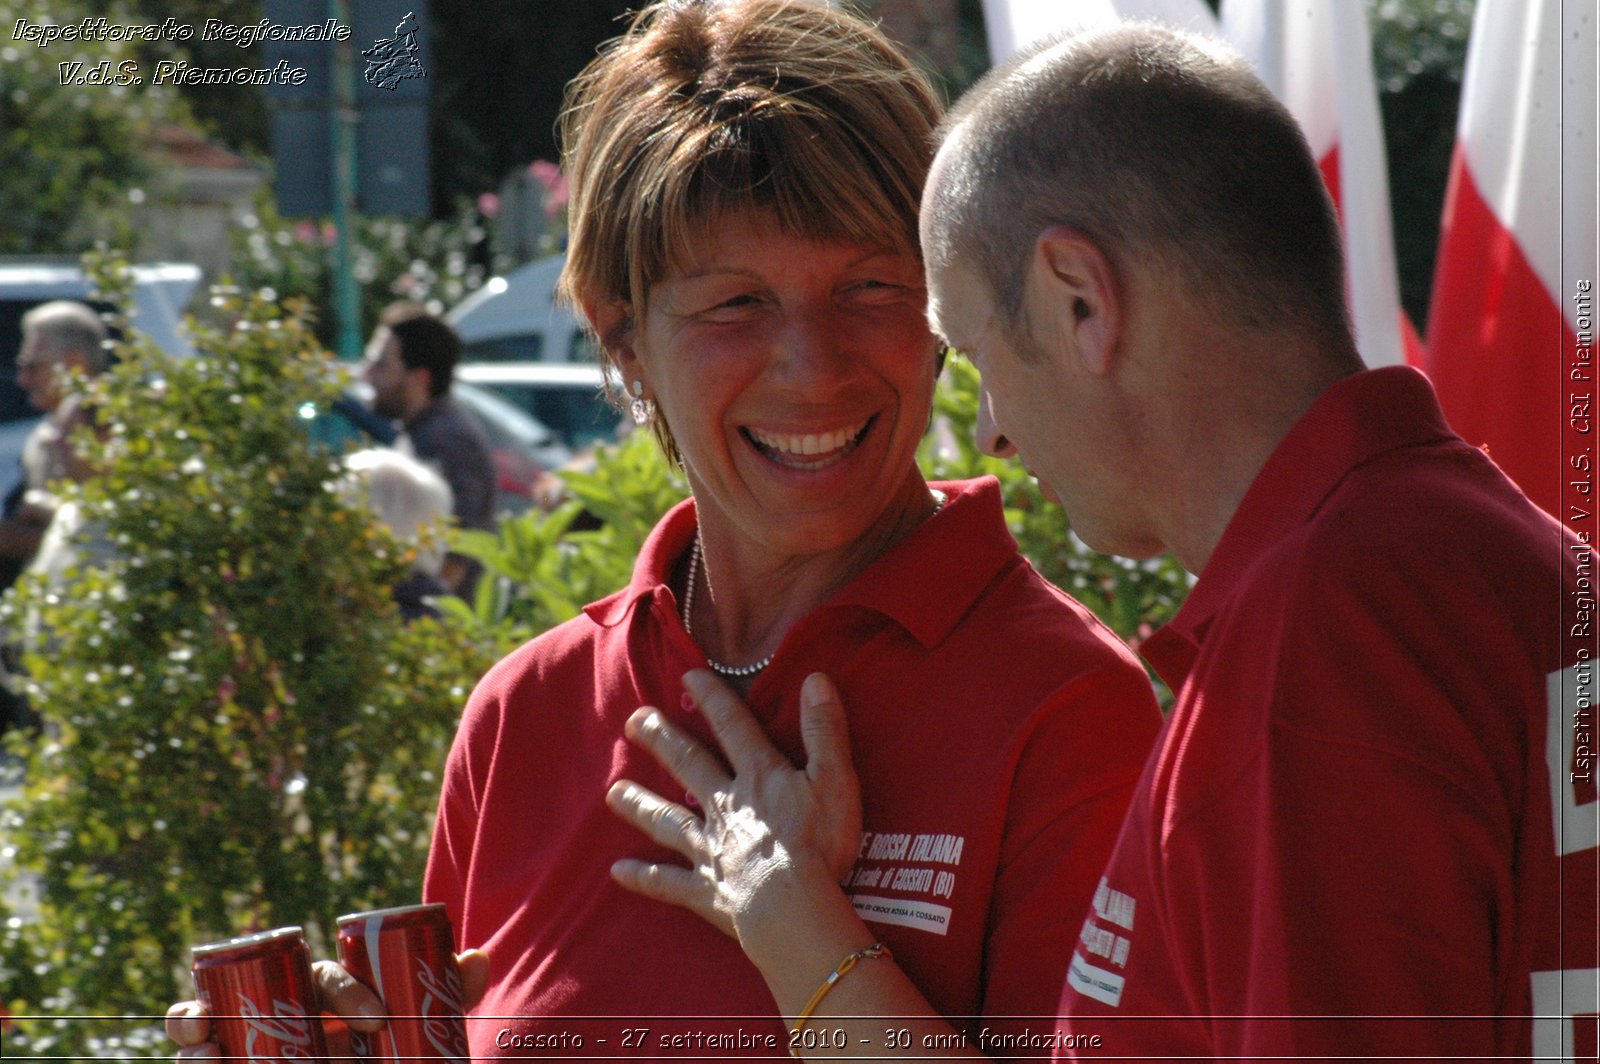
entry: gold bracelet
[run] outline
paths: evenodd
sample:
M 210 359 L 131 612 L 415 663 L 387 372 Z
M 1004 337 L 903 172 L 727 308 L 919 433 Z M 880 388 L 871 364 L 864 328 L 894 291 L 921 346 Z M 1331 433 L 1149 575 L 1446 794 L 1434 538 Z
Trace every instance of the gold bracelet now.
M 892 958 L 892 953 L 884 943 L 878 942 L 847 955 L 822 983 L 799 1014 L 790 1032 L 797 1036 L 810 1020 L 817 1008 L 833 987 L 863 959 Z M 790 1055 L 799 1058 L 795 1039 L 790 1038 Z

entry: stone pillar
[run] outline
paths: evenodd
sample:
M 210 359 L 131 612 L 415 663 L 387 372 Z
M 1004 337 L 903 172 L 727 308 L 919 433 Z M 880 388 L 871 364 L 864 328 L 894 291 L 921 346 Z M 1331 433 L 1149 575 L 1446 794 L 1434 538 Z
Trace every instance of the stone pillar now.
M 168 125 L 155 131 L 156 153 L 162 167 L 139 213 L 138 257 L 145 261 L 193 262 L 202 268 L 204 285 L 214 284 L 231 271 L 231 233 L 242 215 L 252 210 L 254 194 L 267 176 L 250 162 L 184 129 Z

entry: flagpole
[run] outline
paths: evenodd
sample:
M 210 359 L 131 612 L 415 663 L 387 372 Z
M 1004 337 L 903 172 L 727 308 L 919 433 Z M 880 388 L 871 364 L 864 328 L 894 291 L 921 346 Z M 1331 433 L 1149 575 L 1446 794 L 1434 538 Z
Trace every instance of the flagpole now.
M 357 174 L 356 125 L 358 118 L 355 101 L 353 42 L 348 37 L 336 43 L 333 70 L 333 105 L 331 114 L 333 205 L 336 239 L 334 251 L 333 283 L 337 354 L 342 360 L 355 361 L 361 357 L 360 302 L 352 266 L 353 233 Z M 349 0 L 329 0 L 328 14 L 341 25 L 353 26 Z

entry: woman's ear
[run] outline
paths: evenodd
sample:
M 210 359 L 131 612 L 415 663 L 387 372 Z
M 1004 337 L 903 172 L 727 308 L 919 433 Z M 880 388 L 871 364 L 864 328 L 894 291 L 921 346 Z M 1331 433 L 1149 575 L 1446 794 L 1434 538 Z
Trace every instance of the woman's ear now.
M 1081 231 L 1057 225 L 1042 232 L 1036 242 L 1034 268 L 1049 309 L 1056 315 L 1057 335 L 1067 337 L 1073 352 L 1089 372 L 1101 377 L 1108 372 L 1120 336 L 1123 308 L 1114 268 L 1098 244 Z
M 634 348 L 635 327 L 631 307 L 627 303 L 619 301 L 597 302 L 584 302 L 583 309 L 607 357 L 625 381 L 637 379 L 640 375 L 637 353 Z

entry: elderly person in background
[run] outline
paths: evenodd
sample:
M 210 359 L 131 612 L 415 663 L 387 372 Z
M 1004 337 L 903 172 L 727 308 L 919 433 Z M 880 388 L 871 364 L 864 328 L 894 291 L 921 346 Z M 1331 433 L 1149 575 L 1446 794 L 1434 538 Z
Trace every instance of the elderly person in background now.
M 430 600 L 448 593 L 439 578 L 446 555 L 437 543 L 424 538 L 431 534 L 439 535 L 452 512 L 452 496 L 448 483 L 430 467 L 392 448 L 371 448 L 346 455 L 343 463 L 349 474 L 344 485 L 355 500 L 370 507 L 399 543 L 417 552 L 411 573 L 392 592 L 405 620 L 438 615 Z
M 107 331 L 97 312 L 79 301 L 57 300 L 34 307 L 22 317 L 22 343 L 16 361 L 16 382 L 33 407 L 45 415 L 25 440 L 21 461 L 23 478 L 5 500 L 0 523 L 0 590 L 13 584 L 21 573 L 30 569 L 44 573 L 47 580 L 58 580 L 66 568 L 89 557 L 104 558 L 110 547 L 99 535 L 81 536 L 83 520 L 76 506 L 63 506 L 50 487 L 53 482 L 84 479 L 91 471 L 70 440 L 79 427 L 92 424 L 92 417 L 79 396 L 71 392 L 69 375 L 75 372 L 92 377 L 104 372 L 108 364 Z M 0 684 L 0 734 L 14 724 L 36 725 L 38 719 L 21 696 L 6 683 Z M 41 638 L 37 618 L 30 618 L 24 626 L 28 640 Z M 12 648 L 5 648 L 3 672 L 13 670 Z
M 634 410 L 681 463 L 694 495 L 662 520 L 643 548 L 630 586 L 511 654 L 474 691 L 448 764 L 424 896 L 447 905 L 460 942 L 482 947 L 465 971 L 478 1002 L 468 1023 L 474 1056 L 640 1052 L 647 1057 L 795 1050 L 809 1056 L 899 1050 L 925 1056 L 923 1035 L 942 1035 L 945 1052 L 971 1051 L 982 1028 L 1021 1034 L 1029 1017 L 1051 1013 L 1102 862 L 1159 719 L 1148 680 L 1129 651 L 1082 607 L 1043 581 L 1016 551 L 994 481 L 927 485 L 914 456 L 929 419 L 940 350 L 926 324 L 916 213 L 940 108 L 924 77 L 867 22 L 810 0 L 653 5 L 573 83 L 562 127 L 572 226 L 564 288 L 593 326 Z M 729 838 L 721 814 L 754 789 L 796 818 L 820 817 L 830 847 L 814 857 L 776 836 Z M 655 901 L 718 836 L 724 903 L 699 913 Z M 677 755 L 723 726 L 724 682 L 746 695 L 756 715 L 726 748 L 737 777 Z M 832 973 L 858 963 L 870 985 L 889 985 L 905 1045 L 885 1045 L 883 1022 L 851 1017 L 854 974 L 814 1001 Z M 805 919 L 777 926 L 739 900 L 779 873 L 805 885 Z M 378 1005 L 334 965 L 321 967 L 327 1002 L 347 1016 Z M 169 1030 L 191 1043 L 204 1031 L 191 1006 L 176 1007 Z M 839 698 L 874 711 L 843 717 Z M 650 1029 L 634 1048 L 621 1027 Z
M 96 312 L 82 302 L 58 300 L 36 306 L 22 317 L 23 340 L 16 362 L 16 382 L 33 407 L 45 415 L 25 441 L 22 459 L 24 477 L 18 498 L 7 501 L 6 513 L 0 520 L 0 555 L 17 571 L 35 556 L 56 509 L 56 502 L 47 487 L 55 479 L 82 479 L 89 471 L 69 439 L 80 426 L 90 423 L 89 416 L 80 399 L 69 391 L 67 376 L 74 371 L 93 378 L 107 367 L 107 331 Z

